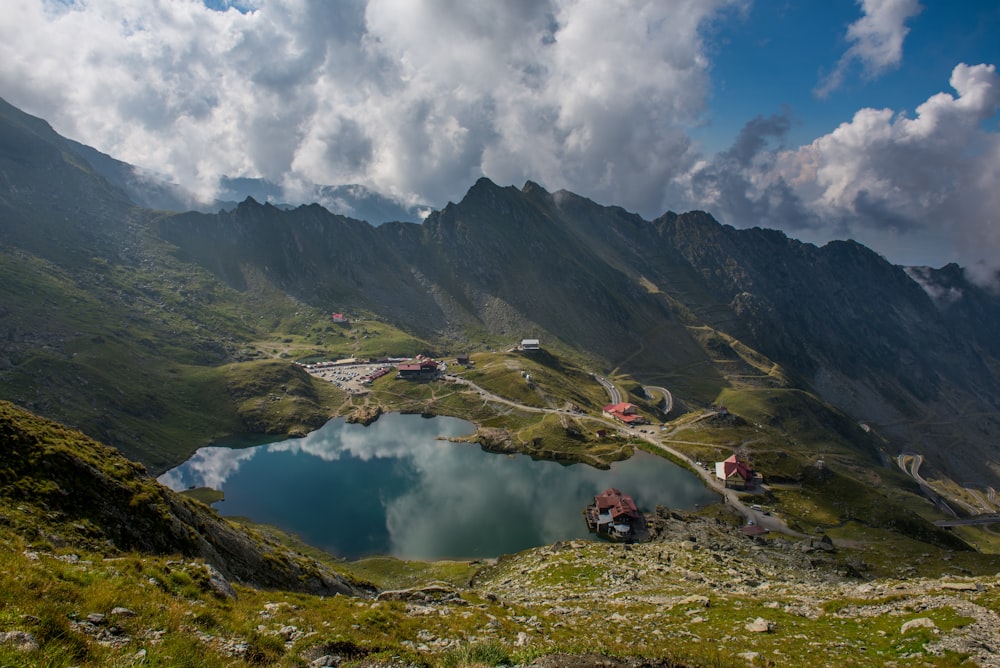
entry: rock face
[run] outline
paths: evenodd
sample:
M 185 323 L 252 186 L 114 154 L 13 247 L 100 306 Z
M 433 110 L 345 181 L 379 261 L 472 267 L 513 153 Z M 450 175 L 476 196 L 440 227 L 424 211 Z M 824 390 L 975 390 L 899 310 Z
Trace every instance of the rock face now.
M 33 634 L 23 631 L 12 631 L 8 632 L 0 632 L 0 645 L 8 645 L 21 652 L 33 652 L 39 649 L 38 641 Z
M 426 603 L 427 602 L 461 602 L 459 592 L 452 586 L 432 585 L 402 590 L 388 590 L 380 592 L 376 598 L 377 601 L 397 601 Z
M 936 625 L 933 620 L 925 617 L 921 617 L 905 622 L 900 629 L 900 634 L 905 635 L 915 629 L 924 628 L 935 629 Z
M 475 437 L 483 449 L 489 452 L 504 454 L 519 453 L 519 447 L 514 442 L 512 434 L 507 429 L 491 428 L 481 428 L 477 430 Z

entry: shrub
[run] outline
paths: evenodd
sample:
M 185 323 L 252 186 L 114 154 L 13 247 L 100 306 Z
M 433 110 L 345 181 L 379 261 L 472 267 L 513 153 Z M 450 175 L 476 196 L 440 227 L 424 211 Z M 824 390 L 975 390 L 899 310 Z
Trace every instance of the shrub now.
M 441 665 L 446 668 L 469 668 L 473 666 L 501 666 L 512 665 L 513 661 L 505 645 L 498 641 L 493 640 L 485 642 L 471 644 L 452 651 L 445 655 L 442 659 Z

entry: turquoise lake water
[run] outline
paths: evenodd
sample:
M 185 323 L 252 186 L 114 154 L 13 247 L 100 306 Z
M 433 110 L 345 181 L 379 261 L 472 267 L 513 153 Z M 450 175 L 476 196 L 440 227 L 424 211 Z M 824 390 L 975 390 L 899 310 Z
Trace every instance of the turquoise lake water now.
M 641 510 L 650 511 L 658 504 L 686 510 L 718 499 L 695 475 L 664 459 L 642 452 L 603 471 L 581 464 L 568 465 L 484 452 L 478 445 L 441 440 L 474 432 L 472 423 L 449 417 L 428 418 L 393 413 L 366 427 L 336 419 L 308 436 L 248 448 L 204 447 L 185 463 L 161 476 L 159 481 L 176 490 L 202 486 L 223 490 L 226 499 L 213 506 L 223 515 L 242 516 L 292 532 L 310 544 L 349 560 L 380 553 L 408 559 L 464 559 L 493 557 L 565 539 L 590 537 L 581 510 L 606 488 L 615 487 L 632 496 Z

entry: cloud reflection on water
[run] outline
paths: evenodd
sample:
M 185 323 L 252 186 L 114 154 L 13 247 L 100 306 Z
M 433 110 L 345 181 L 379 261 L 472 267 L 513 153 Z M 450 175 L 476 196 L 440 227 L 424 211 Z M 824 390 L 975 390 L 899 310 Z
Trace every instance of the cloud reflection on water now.
M 253 458 L 260 448 L 234 449 L 223 447 L 202 447 L 187 462 L 159 476 L 158 481 L 176 491 L 180 491 L 189 487 L 208 487 L 214 489 L 221 489 L 227 480 L 238 471 L 243 463 Z
M 423 419 L 414 415 L 387 414 L 368 428 L 336 420 L 309 436 L 250 449 L 202 448 L 190 461 L 160 477 L 161 481 L 177 490 L 191 484 L 220 488 L 227 493 L 226 511 L 277 524 L 349 559 L 374 550 L 406 558 L 457 558 L 488 557 L 587 534 L 580 510 L 600 491 L 613 485 L 632 495 L 643 510 L 661 504 L 685 508 L 713 497 L 694 476 L 666 461 L 644 453 L 604 471 L 580 464 L 570 466 L 482 452 L 477 445 L 448 443 L 444 438 L 471 433 L 473 425 L 453 418 Z M 255 504 L 261 502 L 261 490 L 268 490 L 271 518 L 257 518 L 261 507 L 240 506 L 240 485 L 254 487 Z M 328 519 L 346 515 L 357 520 L 350 533 Z M 241 468 L 258 455 L 269 462 L 257 461 L 240 476 Z

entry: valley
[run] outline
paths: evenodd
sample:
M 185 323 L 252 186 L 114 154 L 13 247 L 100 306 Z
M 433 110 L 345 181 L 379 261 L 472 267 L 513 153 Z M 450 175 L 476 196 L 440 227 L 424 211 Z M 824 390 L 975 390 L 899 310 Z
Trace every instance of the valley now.
M 736 230 L 703 212 L 667 213 L 653 220 L 527 181 L 520 189 L 479 179 L 464 196 L 417 223 L 391 222 L 376 227 L 311 205 L 288 209 L 249 199 L 213 214 L 144 209 L 86 161 L 89 154 L 42 122 L 2 102 L 0 109 L 0 586 L 0 664 L 57 667 L 111 665 L 313 665 L 378 666 L 569 665 L 601 655 L 612 665 L 787 665 L 822 652 L 822 665 L 998 665 L 1000 539 L 992 525 L 1000 473 L 995 441 L 1000 431 L 1000 299 L 952 265 L 910 272 L 851 240 L 814 246 L 762 228 Z M 453 437 L 491 451 L 603 470 L 641 450 L 689 469 L 717 489 L 714 464 L 735 456 L 762 475 L 764 484 L 691 511 L 650 508 L 653 541 L 631 546 L 569 539 L 488 560 L 426 562 L 376 558 L 344 561 L 278 529 L 223 517 L 203 503 L 174 493 L 153 480 L 208 445 L 250 440 L 305 439 L 335 417 L 368 424 L 391 412 L 458 418 L 477 425 L 474 434 Z M 305 366 L 313 361 L 353 358 L 380 368 L 419 355 L 449 364 L 440 378 L 399 379 L 395 369 L 372 379 Z M 542 341 L 537 351 L 516 350 L 524 338 Z M 771 532 L 747 536 L 748 521 Z

